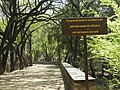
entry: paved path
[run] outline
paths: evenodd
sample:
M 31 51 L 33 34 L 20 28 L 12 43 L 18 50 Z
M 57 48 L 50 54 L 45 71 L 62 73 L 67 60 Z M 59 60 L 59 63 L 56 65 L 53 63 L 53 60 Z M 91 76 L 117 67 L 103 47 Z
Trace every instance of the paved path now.
M 28 67 L 22 70 L 17 70 L 11 73 L 3 74 L 5 75 L 0 75 L 0 90 L 64 90 L 64 87 L 62 78 L 60 70 L 58 67 L 52 64 L 35 64 L 31 67 Z

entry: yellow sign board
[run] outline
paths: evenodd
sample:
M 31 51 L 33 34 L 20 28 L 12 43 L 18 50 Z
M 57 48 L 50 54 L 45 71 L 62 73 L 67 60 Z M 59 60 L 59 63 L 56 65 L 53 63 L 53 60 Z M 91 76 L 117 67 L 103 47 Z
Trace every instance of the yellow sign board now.
M 62 19 L 62 34 L 65 35 L 94 35 L 97 34 L 95 35 L 100 34 L 107 34 L 108 33 L 107 28 L 107 18 L 103 17 L 105 18 L 72 18 Z

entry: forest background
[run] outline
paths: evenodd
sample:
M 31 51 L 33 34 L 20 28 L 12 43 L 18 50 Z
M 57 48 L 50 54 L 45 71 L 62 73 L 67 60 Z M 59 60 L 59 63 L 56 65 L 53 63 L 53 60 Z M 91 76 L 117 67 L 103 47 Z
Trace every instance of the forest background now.
M 77 18 L 84 17 L 107 17 L 108 31 L 109 33 L 106 35 L 99 35 L 87 36 L 88 52 L 89 70 L 89 74 L 96 78 L 97 82 L 97 90 L 115 90 L 120 89 L 120 0 L 62 0 L 7 0 L 1 0 L 0 3 L 0 74 L 3 74 L 6 70 L 11 72 L 17 69 L 22 69 L 27 66 L 31 66 L 32 62 L 43 61 L 64 61 L 69 63 L 75 67 L 80 69 L 84 71 L 84 62 L 83 53 L 84 55 L 83 36 L 62 36 L 61 31 L 62 33 L 61 26 L 61 18 L 79 17 Z

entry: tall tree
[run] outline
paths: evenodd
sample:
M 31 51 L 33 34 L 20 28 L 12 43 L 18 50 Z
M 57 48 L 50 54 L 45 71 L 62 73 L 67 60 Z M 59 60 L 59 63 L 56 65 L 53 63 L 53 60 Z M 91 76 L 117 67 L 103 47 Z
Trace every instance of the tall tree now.
M 0 62 L 2 70 L 0 72 L 1 75 L 5 70 L 6 65 L 9 54 L 10 54 L 11 67 L 11 71 L 13 71 L 13 69 L 12 67 L 15 62 L 13 56 L 14 58 L 14 53 L 17 53 L 17 58 L 19 58 L 20 62 L 20 68 L 22 69 L 23 67 L 22 62 L 23 64 L 22 57 L 26 43 L 26 42 L 28 39 L 31 43 L 30 39 L 31 35 L 34 30 L 31 31 L 29 30 L 32 24 L 35 23 L 37 22 L 35 21 L 43 21 L 42 15 L 48 10 L 49 10 L 51 6 L 53 1 L 51 0 L 25 0 L 12 0 L 8 1 L 4 0 L 1 0 L 1 1 L 0 5 L 3 13 L 5 17 L 4 18 L 6 17 L 7 23 L 6 27 L 3 33 L 2 40 L 0 46 L 0 55 L 1 59 Z M 21 40 L 20 41 L 16 41 L 17 37 L 18 39 L 20 36 Z

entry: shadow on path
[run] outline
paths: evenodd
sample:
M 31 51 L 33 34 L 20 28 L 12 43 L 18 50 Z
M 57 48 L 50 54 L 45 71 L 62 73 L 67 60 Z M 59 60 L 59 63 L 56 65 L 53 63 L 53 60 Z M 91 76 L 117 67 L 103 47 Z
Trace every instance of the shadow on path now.
M 26 69 L 21 70 L 17 70 L 11 73 L 3 74 L 5 75 L 0 75 L 0 90 L 64 90 L 64 86 L 61 73 L 59 68 L 57 68 L 59 67 L 53 64 L 34 64 L 33 66 L 25 68 Z

